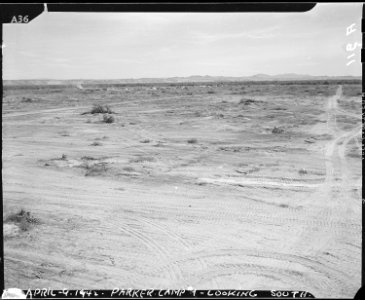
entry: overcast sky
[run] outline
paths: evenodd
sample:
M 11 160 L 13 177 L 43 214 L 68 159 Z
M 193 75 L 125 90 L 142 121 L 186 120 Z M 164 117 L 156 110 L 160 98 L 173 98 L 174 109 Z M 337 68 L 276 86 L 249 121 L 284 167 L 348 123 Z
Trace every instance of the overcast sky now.
M 348 4 L 319 4 L 310 12 L 298 13 L 161 13 L 44 13 L 28 24 L 3 24 L 3 79 L 105 79 L 186 76 L 192 75 L 247 76 L 259 73 L 272 74 L 295 73 L 317 75 L 361 75 L 360 46 L 354 51 L 346 51 L 346 44 L 356 42 L 361 43 L 361 3 Z M 346 28 L 355 22 L 357 31 L 346 36 Z M 351 53 L 356 53 L 352 58 L 347 58 Z M 353 58 L 356 62 L 347 65 Z

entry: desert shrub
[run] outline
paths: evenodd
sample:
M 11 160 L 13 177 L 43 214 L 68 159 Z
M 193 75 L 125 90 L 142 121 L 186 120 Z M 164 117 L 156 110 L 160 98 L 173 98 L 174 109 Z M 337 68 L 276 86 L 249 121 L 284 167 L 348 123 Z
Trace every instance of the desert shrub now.
M 31 228 L 29 227 L 33 224 L 36 225 L 40 224 L 40 220 L 39 219 L 32 216 L 31 216 L 30 212 L 28 212 L 23 209 L 22 209 L 18 212 L 10 215 L 3 221 L 6 223 L 10 222 L 17 223 L 19 227 L 22 231 L 27 231 Z
M 123 170 L 129 172 L 133 172 L 136 170 L 132 167 L 126 166 L 128 167 L 123 167 Z
M 101 113 L 105 113 L 112 114 L 113 112 L 108 105 L 102 106 L 104 105 L 94 105 L 91 111 L 91 114 Z
M 66 160 L 67 158 L 68 157 L 64 154 L 62 154 L 61 159 L 62 160 Z
M 274 127 L 272 131 L 273 134 L 280 134 L 284 132 L 284 130 L 280 128 L 276 127 Z
M 239 102 L 239 104 L 249 105 L 256 102 L 256 101 L 252 99 L 242 98 Z
M 155 160 L 155 158 L 153 157 L 143 156 L 141 156 L 130 160 L 130 162 L 135 163 L 151 162 L 154 162 Z
M 327 141 L 332 139 L 333 137 L 332 135 L 328 134 L 319 134 L 321 135 L 317 135 L 313 137 L 314 139 L 318 140 Z
M 23 209 L 21 209 L 18 213 L 14 213 L 8 216 L 4 221 L 5 222 L 12 222 L 16 223 L 20 222 L 23 217 L 27 215 L 27 212 Z
M 114 113 L 108 105 L 104 105 L 104 106 L 99 104 L 95 104 L 90 111 L 82 113 L 82 115 L 89 114 L 110 114 Z
M 112 116 L 110 116 L 106 114 L 104 114 L 103 117 L 103 122 L 106 123 L 114 123 L 115 121 L 114 117 Z
M 59 134 L 62 136 L 66 137 L 70 136 L 69 132 L 65 131 L 61 131 Z
M 247 170 L 247 174 L 255 173 L 256 172 L 260 171 L 260 168 L 256 166 L 252 167 L 251 169 Z
M 304 175 L 308 173 L 307 170 L 306 170 L 303 168 L 302 168 L 297 172 L 301 175 Z
M 187 143 L 192 144 L 196 144 L 197 143 L 197 139 L 195 138 L 190 138 L 192 139 L 188 139 L 187 142 Z
M 23 97 L 21 101 L 23 103 L 30 103 L 34 101 L 31 99 L 31 98 Z
M 361 149 L 354 147 L 353 146 L 347 154 L 348 157 L 355 158 L 361 158 L 362 156 Z
M 276 107 L 272 109 L 275 110 L 280 111 L 283 110 L 288 110 L 286 108 L 282 107 Z
M 105 136 L 101 137 L 95 138 L 96 141 L 105 140 L 109 139 L 108 138 L 107 136 Z
M 85 167 L 86 171 L 85 176 L 96 176 L 104 174 L 107 170 L 107 163 L 103 162 L 99 162 L 101 163 L 92 164 L 92 165 L 87 164 Z
M 97 159 L 91 156 L 83 156 L 81 159 L 83 160 L 92 161 L 92 160 L 96 160 Z
M 102 146 L 102 143 L 96 141 L 91 144 L 89 145 L 92 146 Z
M 163 147 L 164 145 L 165 144 L 159 141 L 157 143 L 152 146 L 157 147 Z
M 343 94 L 346 96 L 352 97 L 361 96 L 362 94 L 362 89 L 360 84 L 358 85 L 352 85 L 348 84 L 350 85 L 344 85 L 343 88 Z

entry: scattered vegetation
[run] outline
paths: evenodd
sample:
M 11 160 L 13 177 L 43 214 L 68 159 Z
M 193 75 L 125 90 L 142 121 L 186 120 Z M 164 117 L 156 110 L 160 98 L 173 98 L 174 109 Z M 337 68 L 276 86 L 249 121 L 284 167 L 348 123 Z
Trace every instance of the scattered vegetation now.
M 163 147 L 164 145 L 164 143 L 159 141 L 157 143 L 152 146 L 157 147 Z
M 144 139 L 144 140 L 139 141 L 142 143 L 148 143 L 152 142 L 148 139 Z
M 102 146 L 102 143 L 96 141 L 91 144 L 89 145 L 92 146 Z
M 32 216 L 31 216 L 30 212 L 26 211 L 22 208 L 19 212 L 9 215 L 4 221 L 4 223 L 8 223 L 13 222 L 11 223 L 16 223 L 22 231 L 28 231 L 31 227 L 33 225 L 37 225 L 41 224 L 39 219 Z
M 102 113 L 103 114 L 107 113 L 108 114 L 112 114 L 113 112 L 108 105 L 103 106 L 98 104 L 99 105 L 94 105 L 90 112 L 92 114 L 98 114 Z
M 344 85 L 343 88 L 343 93 L 345 96 L 352 97 L 361 97 L 362 95 L 362 90 L 361 85 L 357 84 L 350 84 L 348 85 Z
M 313 139 L 323 141 L 327 141 L 333 139 L 333 136 L 329 134 L 325 133 L 327 134 L 323 134 L 317 135 L 312 137 Z
M 272 131 L 273 134 L 282 134 L 284 131 L 282 128 L 274 127 Z
M 106 140 L 108 139 L 108 136 L 105 136 L 101 137 L 95 138 L 95 141 Z
M 34 101 L 32 99 L 27 97 L 23 97 L 21 101 L 23 103 L 31 103 Z
M 254 166 L 248 169 L 242 170 L 236 169 L 235 171 L 238 173 L 242 174 L 247 175 L 258 172 L 262 169 L 261 168 L 256 166 Z
M 239 104 L 248 105 L 255 103 L 256 101 L 252 99 L 242 98 L 239 102 Z
M 90 161 L 96 160 L 96 158 L 89 156 L 84 156 L 80 159 Z
M 82 113 L 82 115 L 89 114 L 112 114 L 114 113 L 108 105 L 105 105 L 95 104 L 90 111 Z
M 351 149 L 347 152 L 347 156 L 353 158 L 360 158 L 362 157 L 361 148 L 360 149 L 356 147 L 351 147 Z
M 95 176 L 102 175 L 106 173 L 108 169 L 107 167 L 107 163 L 103 162 L 98 162 L 100 163 L 91 164 L 87 164 L 84 166 L 86 170 L 85 176 Z
M 302 168 L 297 172 L 301 175 L 304 175 L 308 173 L 306 169 Z
M 106 115 L 108 114 L 104 114 L 103 117 L 103 122 L 106 123 L 113 123 L 115 122 L 115 118 L 112 116 Z
M 133 172 L 136 170 L 132 167 L 126 166 L 128 167 L 123 167 L 123 170 L 129 172 Z
M 154 157 L 144 156 L 140 156 L 136 158 L 130 160 L 131 163 L 137 163 L 150 162 L 154 162 L 155 160 L 155 158 Z
M 63 131 L 59 133 L 61 136 L 66 137 L 70 136 L 70 135 L 67 131 Z
M 192 139 L 188 139 L 187 142 L 187 143 L 192 144 L 196 144 L 198 142 L 196 138 L 190 138 Z

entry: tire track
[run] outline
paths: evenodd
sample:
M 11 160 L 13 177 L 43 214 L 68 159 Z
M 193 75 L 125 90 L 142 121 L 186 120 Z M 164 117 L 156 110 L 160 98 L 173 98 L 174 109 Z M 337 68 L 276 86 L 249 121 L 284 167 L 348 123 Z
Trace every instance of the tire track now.
M 331 244 L 337 239 L 345 239 L 349 234 L 361 229 L 361 225 L 354 222 L 349 229 L 353 229 L 349 231 L 344 230 L 349 224 L 343 218 L 342 212 L 348 207 L 348 203 L 343 199 L 346 199 L 346 191 L 340 188 L 345 186 L 343 180 L 340 182 L 337 181 L 336 174 L 340 174 L 339 178 L 343 179 L 343 174 L 346 167 L 346 162 L 343 158 L 341 149 L 347 147 L 345 142 L 339 148 L 339 143 L 355 134 L 359 130 L 359 126 L 349 132 L 342 132 L 338 130 L 335 120 L 327 120 L 328 131 L 337 137 L 330 142 L 326 144 L 324 154 L 326 175 L 324 183 L 314 194 L 311 201 L 315 204 L 316 197 L 322 199 L 321 205 L 317 211 L 312 211 L 307 217 L 311 220 L 319 220 L 320 227 L 316 228 L 305 228 L 298 236 L 297 242 L 303 245 L 303 241 L 314 240 L 319 242 L 307 250 L 320 252 L 331 248 Z M 335 96 L 329 98 L 327 108 L 328 114 L 336 115 L 338 99 L 342 96 L 342 87 L 339 86 Z M 338 222 L 339 226 L 334 226 L 333 220 L 336 216 L 344 222 Z M 336 229 L 330 234 L 324 230 L 329 224 L 331 229 Z
M 360 125 L 346 135 L 343 142 L 339 147 L 338 152 L 339 157 L 343 165 L 345 166 L 342 178 L 343 183 L 343 187 L 348 186 L 349 182 L 351 181 L 350 174 L 351 173 L 347 165 L 346 153 L 347 147 L 351 140 L 355 139 L 355 140 L 357 144 L 357 136 L 362 134 L 362 125 Z
M 183 276 L 182 267 L 174 263 L 175 259 L 171 253 L 165 249 L 162 245 L 164 242 L 159 243 L 147 235 L 147 232 L 142 227 L 138 230 L 133 228 L 127 224 L 113 224 L 113 226 L 119 228 L 131 237 L 136 239 L 139 241 L 149 249 L 157 253 L 161 263 L 161 269 L 166 271 L 169 278 L 173 280 L 172 284 L 182 288 L 192 284 Z M 135 225 L 139 227 L 140 223 L 146 225 L 150 228 L 156 229 L 172 240 L 177 242 L 188 254 L 195 249 L 180 236 L 164 226 L 156 223 L 145 217 L 133 215 L 129 220 L 136 223 Z M 204 259 L 197 259 L 196 261 L 200 266 L 202 270 L 208 269 L 208 266 Z M 217 285 L 213 278 L 213 284 Z
M 166 272 L 167 277 L 171 282 L 172 287 L 185 281 L 181 270 L 176 264 L 167 264 L 166 262 L 171 261 L 171 256 L 169 252 L 162 246 L 154 240 L 148 236 L 140 230 L 133 229 L 130 225 L 121 223 L 116 224 L 109 219 L 108 222 L 114 227 L 119 229 L 133 238 L 140 242 L 154 253 L 156 253 L 159 260 L 164 267 L 161 268 Z M 181 287 L 185 287 L 182 284 Z
M 90 105 L 81 105 L 79 106 L 65 107 L 48 109 L 36 110 L 24 112 L 18 112 L 12 113 L 14 112 L 4 113 L 2 114 L 3 119 L 33 115 L 52 113 L 64 112 L 83 109 L 87 109 L 90 108 Z M 151 97 L 147 99 L 149 100 L 139 99 L 132 99 L 133 102 L 129 103 L 129 108 L 136 107 L 136 114 L 140 114 L 141 110 L 141 108 L 140 104 L 143 103 L 150 103 L 153 98 L 154 97 Z M 159 100 L 167 100 L 184 98 L 184 96 L 170 96 L 166 97 L 158 97 Z M 112 102 L 108 103 L 108 105 L 112 105 L 116 107 L 120 106 L 125 107 L 126 103 L 122 101 L 117 101 L 119 102 Z
M 176 241 L 182 246 L 184 250 L 191 252 L 193 249 L 184 239 L 177 234 L 172 231 L 164 226 L 160 225 L 155 222 L 153 222 L 148 219 L 144 217 L 137 217 L 136 220 L 143 223 L 148 225 L 151 227 L 155 228 L 171 239 Z M 198 258 L 196 261 L 204 271 L 206 269 L 209 268 L 204 259 L 202 259 Z M 213 284 L 217 285 L 215 281 L 216 280 L 213 280 Z
M 255 249 L 219 249 L 217 250 L 196 252 L 181 258 L 175 263 L 183 264 L 187 261 L 194 261 L 198 258 L 204 258 L 216 262 L 212 268 L 196 274 L 195 280 L 207 280 L 212 276 L 218 278 L 223 275 L 240 274 L 244 275 L 250 273 L 259 276 L 272 275 L 276 275 L 278 280 L 286 282 L 290 281 L 294 284 L 296 284 L 304 279 L 308 282 L 308 286 L 312 286 L 318 281 L 321 285 L 317 288 L 322 290 L 331 289 L 337 286 L 343 286 L 344 279 L 349 280 L 349 275 L 345 272 L 321 263 L 317 260 L 298 255 L 264 251 L 259 251 Z M 239 259 L 242 257 L 243 262 L 237 264 L 229 263 L 230 259 Z M 320 280 L 316 279 L 312 279 L 311 275 L 320 273 Z M 220 263 L 219 258 L 226 263 Z M 270 260 L 266 264 L 265 259 Z M 300 278 L 293 278 L 293 275 Z M 303 273 L 307 273 L 305 278 Z M 199 281 L 194 284 L 198 285 Z
M 303 216 L 303 211 L 294 207 L 281 207 L 280 204 L 274 202 L 262 203 L 262 205 L 255 204 L 253 205 L 248 205 L 247 202 L 240 199 L 227 199 L 230 203 L 224 201 L 221 206 L 216 209 L 209 211 L 209 214 L 203 214 L 203 211 L 192 208 L 193 211 L 198 213 L 200 219 L 207 220 L 216 224 L 229 224 L 233 220 L 237 220 L 241 223 L 253 223 L 287 225 L 291 226 L 300 224 L 303 227 L 321 227 L 326 230 L 335 232 L 345 230 L 357 230 L 361 228 L 360 224 L 331 219 L 330 216 L 330 212 L 327 210 L 323 210 L 320 215 L 320 218 L 310 218 L 307 214 Z M 318 209 L 315 205 L 312 209 L 306 209 L 309 216 L 318 213 Z M 269 213 L 267 211 L 266 206 L 269 205 L 275 210 L 275 214 L 273 214 L 271 209 Z M 245 199 L 257 202 L 259 200 L 248 197 Z M 263 190 L 255 188 L 259 192 Z

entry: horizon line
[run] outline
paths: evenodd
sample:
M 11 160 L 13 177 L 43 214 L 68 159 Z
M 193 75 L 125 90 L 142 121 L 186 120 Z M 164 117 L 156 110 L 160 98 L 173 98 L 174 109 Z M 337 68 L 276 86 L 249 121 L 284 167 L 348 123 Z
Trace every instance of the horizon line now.
M 58 78 L 31 78 L 9 79 L 1 79 L 4 81 L 19 81 L 23 80 L 24 81 L 29 80 L 27 81 L 34 80 L 50 80 L 65 81 L 88 80 L 99 80 L 103 81 L 110 80 L 130 80 L 151 79 L 165 79 L 178 78 L 201 77 L 210 77 L 215 78 L 213 77 L 230 78 L 247 78 L 260 76 L 277 77 L 282 76 L 286 76 L 290 75 L 294 77 L 325 77 L 333 78 L 340 77 L 356 77 L 354 78 L 362 77 L 362 74 L 358 75 L 315 75 L 305 74 L 289 73 L 275 74 L 273 75 L 262 73 L 251 75 L 236 76 L 224 75 L 197 75 L 179 76 L 157 77 L 139 77 L 117 78 L 62 78 L 64 79 Z

